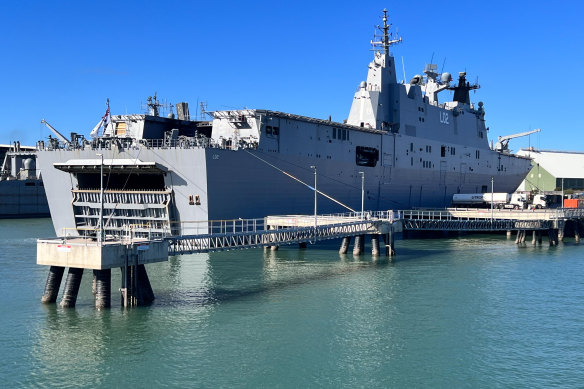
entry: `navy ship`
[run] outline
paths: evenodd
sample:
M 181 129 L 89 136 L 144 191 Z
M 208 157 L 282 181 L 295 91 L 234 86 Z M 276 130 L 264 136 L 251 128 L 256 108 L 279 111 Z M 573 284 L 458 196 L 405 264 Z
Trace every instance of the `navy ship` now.
M 49 209 L 40 172 L 36 168 L 36 151 L 35 147 L 29 146 L 21 146 L 19 141 L 11 145 L 0 145 L 0 160 L 4 160 L 0 169 L 0 218 L 14 218 L 49 217 Z
M 177 115 L 162 116 L 156 95 L 148 101 L 149 110 L 146 114 L 109 115 L 109 108 L 88 139 L 76 134 L 69 140 L 52 139 L 39 145 L 38 162 L 43 174 L 54 226 L 59 236 L 68 228 L 79 234 L 96 233 L 101 211 L 100 191 L 104 190 L 103 213 L 105 234 L 115 235 L 129 225 L 146 226 L 150 234 L 181 233 L 181 222 L 220 219 L 256 218 L 274 214 L 311 214 L 314 210 L 314 188 L 318 190 L 318 213 L 331 213 L 360 210 L 363 192 L 365 210 L 382 210 L 448 206 L 454 193 L 513 192 L 531 169 L 530 159 L 512 154 L 506 146 L 490 147 L 483 103 L 472 103 L 468 92 L 479 87 L 468 82 L 464 72 L 459 73 L 458 83 L 454 85 L 450 73 L 438 73 L 436 65 L 427 65 L 423 75 L 414 76 L 409 83 L 397 82 L 395 64 L 390 48 L 402 40 L 390 31 L 386 10 L 373 42 L 374 56 L 368 67 L 367 79 L 357 87 L 347 120 L 342 123 L 263 109 L 223 110 L 208 113 L 210 120 L 191 120 L 187 103 L 176 104 Z M 439 95 L 448 89 L 454 93 L 451 101 L 440 102 Z

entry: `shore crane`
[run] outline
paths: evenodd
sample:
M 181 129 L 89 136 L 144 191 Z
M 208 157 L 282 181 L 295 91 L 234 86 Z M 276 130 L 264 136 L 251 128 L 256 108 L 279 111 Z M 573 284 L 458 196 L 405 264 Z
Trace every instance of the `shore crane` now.
M 535 133 L 537 133 L 541 131 L 541 129 L 536 129 L 534 130 L 520 133 L 503 136 L 498 136 L 498 141 L 493 148 L 495 151 L 507 153 L 509 152 L 508 145 L 509 141 L 512 139 L 529 135 Z

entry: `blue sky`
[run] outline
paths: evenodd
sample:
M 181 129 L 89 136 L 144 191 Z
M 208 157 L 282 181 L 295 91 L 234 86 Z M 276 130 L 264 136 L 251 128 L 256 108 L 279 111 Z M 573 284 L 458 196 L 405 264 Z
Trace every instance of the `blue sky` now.
M 474 102 L 484 101 L 489 138 L 541 128 L 541 133 L 511 141 L 513 151 L 530 145 L 538 148 L 584 151 L 579 67 L 584 64 L 582 17 L 584 4 L 576 1 L 536 2 L 530 1 L 438 2 L 370 1 L 220 2 L 170 1 L 59 1 L 0 2 L 1 78 L 0 108 L 3 120 L 0 126 L 0 144 L 18 140 L 25 144 L 33 144 L 39 139 L 46 139 L 50 133 L 39 121 L 44 118 L 62 133 L 78 132 L 87 135 L 104 113 L 106 98 L 110 98 L 112 114 L 141 113 L 141 102 L 154 93 L 169 102 L 189 101 L 192 116 L 198 101 L 207 101 L 209 110 L 241 108 L 261 108 L 341 121 L 348 116 L 353 93 L 366 74 L 372 55 L 369 42 L 383 7 L 389 10 L 391 20 L 404 41 L 393 49 L 398 65 L 404 60 L 407 81 L 432 60 L 455 76 L 465 70 L 470 81 L 478 80 L 482 88 L 470 96 Z

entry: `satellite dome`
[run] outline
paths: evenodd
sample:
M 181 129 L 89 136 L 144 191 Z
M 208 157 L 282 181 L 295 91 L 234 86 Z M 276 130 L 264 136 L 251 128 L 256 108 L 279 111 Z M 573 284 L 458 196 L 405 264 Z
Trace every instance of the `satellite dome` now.
M 442 72 L 441 78 L 441 82 L 444 83 L 448 83 L 453 80 L 452 79 L 451 74 L 447 72 L 443 73 Z
M 32 158 L 28 158 L 23 161 L 24 169 L 27 170 L 35 170 L 36 166 L 35 167 L 35 162 Z
M 362 81 L 359 86 L 361 87 L 359 88 L 365 89 L 367 85 L 366 81 Z

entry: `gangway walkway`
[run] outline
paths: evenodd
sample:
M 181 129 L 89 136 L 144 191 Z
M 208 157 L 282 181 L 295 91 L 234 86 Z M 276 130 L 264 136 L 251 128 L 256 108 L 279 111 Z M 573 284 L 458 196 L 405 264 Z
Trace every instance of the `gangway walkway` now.
M 521 210 L 457 208 L 434 210 L 410 210 L 400 211 L 398 216 L 402 223 L 404 230 L 421 231 L 492 231 L 533 230 L 540 230 L 563 229 L 568 220 L 579 220 L 584 219 L 584 209 L 577 209 L 561 208 L 557 209 Z
M 169 255 L 176 255 L 205 252 L 275 246 L 308 243 L 313 243 L 324 240 L 341 238 L 366 234 L 387 234 L 390 230 L 392 224 L 396 219 L 392 211 L 368 213 L 362 217 L 360 214 L 344 214 L 311 216 L 299 215 L 270 216 L 264 219 L 244 219 L 209 223 L 209 232 L 201 234 L 191 234 L 167 237 L 169 244 Z M 183 231 L 189 228 L 200 230 L 201 226 L 193 226 L 183 225 Z

